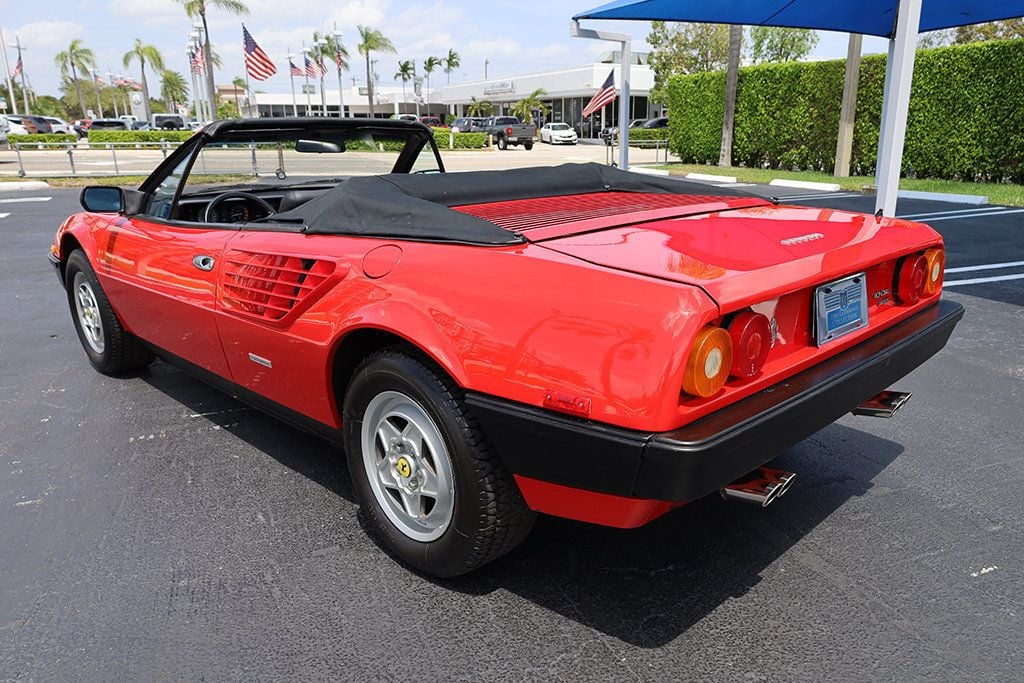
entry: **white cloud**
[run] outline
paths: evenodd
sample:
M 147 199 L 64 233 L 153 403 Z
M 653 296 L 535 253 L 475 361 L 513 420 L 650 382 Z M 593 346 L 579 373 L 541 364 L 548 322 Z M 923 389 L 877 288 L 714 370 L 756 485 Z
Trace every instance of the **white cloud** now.
M 72 39 L 81 36 L 83 28 L 80 24 L 68 21 L 34 21 L 19 27 L 9 33 L 19 37 L 24 44 L 30 43 L 33 48 L 63 50 Z

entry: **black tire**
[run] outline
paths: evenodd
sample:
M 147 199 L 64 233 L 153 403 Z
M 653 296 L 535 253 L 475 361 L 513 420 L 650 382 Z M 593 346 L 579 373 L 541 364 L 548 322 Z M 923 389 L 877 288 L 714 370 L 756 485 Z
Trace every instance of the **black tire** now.
M 512 476 L 489 447 L 485 435 L 465 410 L 460 389 L 425 356 L 396 349 L 388 349 L 372 354 L 361 363 L 347 389 L 343 409 L 344 438 L 347 461 L 354 485 L 367 519 L 376 534 L 399 559 L 421 572 L 438 578 L 451 578 L 465 574 L 509 552 L 524 540 L 532 528 L 536 515 L 526 505 Z M 362 451 L 362 429 L 364 416 L 371 401 L 382 392 L 399 392 L 419 404 L 437 427 L 449 453 L 454 483 L 454 507 L 450 524 L 436 540 L 421 542 L 401 531 L 387 516 L 370 485 Z
M 533 149 L 534 143 L 532 142 L 526 142 L 528 143 L 524 143 L 524 146 L 527 151 L 529 151 Z
M 81 250 L 75 250 L 68 257 L 65 268 L 65 286 L 73 322 L 80 341 L 90 362 L 96 370 L 104 374 L 119 375 L 144 368 L 153 361 L 154 356 L 138 339 L 123 328 L 100 285 L 93 268 Z M 76 306 L 77 288 L 75 279 L 79 277 L 79 285 L 87 283 L 95 302 L 103 334 L 102 350 L 95 349 L 88 339 Z
M 498 149 L 503 151 L 507 149 L 508 145 L 507 139 L 503 136 L 499 136 L 497 140 L 497 145 Z

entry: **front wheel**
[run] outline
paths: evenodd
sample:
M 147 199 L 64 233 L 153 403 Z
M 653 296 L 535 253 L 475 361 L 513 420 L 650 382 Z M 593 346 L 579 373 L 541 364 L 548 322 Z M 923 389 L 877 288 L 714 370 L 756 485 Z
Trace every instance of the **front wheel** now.
M 459 389 L 427 359 L 398 350 L 384 350 L 369 357 L 359 367 L 345 395 L 343 415 L 346 456 L 354 485 L 370 525 L 385 545 L 404 562 L 429 575 L 446 578 L 462 575 L 511 551 L 528 535 L 536 515 L 528 509 L 512 477 L 489 447 L 483 433 L 464 409 Z
M 121 324 L 101 287 L 93 269 L 82 251 L 76 249 L 68 258 L 65 270 L 65 284 L 68 300 L 77 334 L 91 364 L 102 373 L 115 375 L 140 369 L 150 364 L 155 357 L 138 339 L 125 330 Z

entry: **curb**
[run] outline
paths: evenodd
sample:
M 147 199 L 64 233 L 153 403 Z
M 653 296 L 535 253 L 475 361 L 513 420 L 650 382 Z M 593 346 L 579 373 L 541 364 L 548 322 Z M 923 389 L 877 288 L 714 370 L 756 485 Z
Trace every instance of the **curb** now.
M 989 196 L 977 195 L 933 192 L 904 190 L 897 191 L 897 198 L 928 200 L 934 201 L 949 202 L 972 205 L 985 205 L 989 204 Z
M 659 169 L 648 168 L 641 166 L 629 166 L 628 170 L 631 172 L 648 175 L 663 176 L 669 176 L 670 172 Z
M 769 182 L 769 186 L 774 186 L 831 192 L 836 192 L 841 190 L 841 185 L 834 183 L 830 183 L 806 181 L 782 179 L 774 179 Z
M 50 185 L 41 181 L 14 181 L 10 182 L 0 182 L 0 192 L 10 191 L 46 190 L 50 188 Z
M 684 176 L 688 179 L 706 181 L 728 183 L 737 183 L 737 178 L 733 176 L 727 176 L 711 174 L 697 173 L 689 173 Z

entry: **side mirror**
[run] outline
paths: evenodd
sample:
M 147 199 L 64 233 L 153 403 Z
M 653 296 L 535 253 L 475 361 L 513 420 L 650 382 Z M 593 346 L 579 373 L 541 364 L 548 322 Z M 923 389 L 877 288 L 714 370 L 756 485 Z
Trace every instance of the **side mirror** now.
M 119 187 L 101 186 L 88 186 L 82 189 L 80 197 L 80 203 L 88 212 L 113 213 L 122 213 L 125 208 L 125 199 L 123 190 Z
M 80 203 L 88 212 L 107 213 L 117 213 L 133 215 L 141 211 L 145 194 L 137 190 L 125 189 L 114 186 L 86 186 L 80 194 Z

